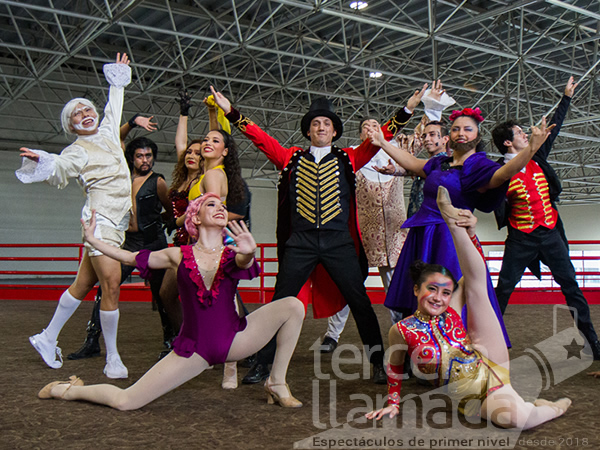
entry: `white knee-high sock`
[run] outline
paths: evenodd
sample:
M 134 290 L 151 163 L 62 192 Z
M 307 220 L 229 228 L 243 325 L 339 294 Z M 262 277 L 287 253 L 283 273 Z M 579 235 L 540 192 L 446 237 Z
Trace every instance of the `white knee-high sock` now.
M 100 320 L 106 348 L 107 358 L 114 353 L 118 354 L 117 345 L 117 337 L 119 317 L 119 309 L 112 311 L 100 311 Z
M 45 336 L 52 341 L 56 341 L 60 332 L 65 324 L 82 302 L 71 295 L 67 289 L 61 296 L 53 317 L 45 330 Z

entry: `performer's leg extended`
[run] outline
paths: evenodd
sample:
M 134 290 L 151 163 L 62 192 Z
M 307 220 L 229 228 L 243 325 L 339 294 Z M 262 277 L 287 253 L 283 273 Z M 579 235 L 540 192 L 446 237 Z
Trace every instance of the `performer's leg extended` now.
M 103 294 L 100 313 L 100 318 L 103 331 L 106 350 L 106 358 L 107 364 L 103 372 L 110 378 L 127 378 L 128 374 L 126 367 L 122 363 L 117 347 L 117 338 L 119 317 L 118 300 L 120 289 L 121 273 L 120 269 L 121 267 L 120 263 L 104 255 L 91 257 L 91 260 L 99 279 Z
M 505 347 L 501 327 L 487 298 L 486 268 L 483 259 L 471 241 L 466 229 L 456 225 L 457 209 L 451 206 L 449 197 L 442 187 L 438 192 L 438 206 L 451 232 L 456 248 L 463 276 L 465 300 L 469 311 L 469 333 L 474 347 L 490 360 L 499 365 L 509 369 L 508 351 Z M 490 393 L 482 404 L 481 415 L 496 424 L 506 428 L 531 428 L 561 415 L 570 405 L 571 401 L 565 398 L 555 402 L 539 400 L 534 404 L 524 401 L 509 383 Z
M 261 307 L 247 316 L 247 326 L 245 330 L 236 334 L 228 355 L 227 361 L 236 361 L 244 358 L 254 353 L 267 343 L 272 337 L 276 335 L 277 344 L 272 368 L 268 383 L 279 397 L 288 397 L 289 393 L 286 387 L 286 373 L 300 334 L 304 317 L 304 305 L 296 297 L 287 297 Z
M 567 305 L 571 308 L 570 312 L 575 318 L 575 309 L 577 321 L 576 325 L 585 338 L 592 344 L 599 340 L 595 330 L 591 319 L 589 306 L 576 280 L 576 275 L 575 270 L 569 256 L 568 248 L 558 231 L 548 232 L 547 238 L 540 245 L 540 250 L 543 262 L 548 266 L 556 282 L 561 286 L 561 290 L 565 298 Z
M 131 410 L 138 409 L 200 374 L 208 367 L 208 363 L 195 352 L 190 358 L 183 358 L 172 352 L 156 364 L 138 381 L 127 389 L 121 389 L 113 385 L 105 384 L 85 386 L 71 386 L 69 389 L 67 384 L 59 384 L 51 390 L 52 397 L 68 400 L 82 400 L 105 405 L 121 410 Z
M 77 276 L 73 284 L 62 294 L 52 319 L 49 324 L 43 332 L 29 338 L 31 343 L 40 354 L 48 366 L 59 369 L 62 365 L 62 358 L 61 351 L 57 344 L 58 335 L 65 324 L 79 306 L 82 299 L 86 296 L 96 283 L 97 277 L 87 252 L 85 252 L 80 265 Z
M 286 244 L 285 252 L 283 258 L 279 263 L 279 269 L 274 290 L 273 301 L 287 297 L 296 297 L 308 279 L 318 262 L 318 255 L 316 249 L 316 244 L 311 236 L 316 236 L 318 232 L 312 233 L 308 232 L 306 233 L 294 233 L 290 238 Z M 273 362 L 275 351 L 275 336 L 269 344 L 258 353 L 258 364 L 269 364 Z
M 550 402 L 539 398 L 535 403 L 525 402 L 509 383 L 504 386 L 490 394 L 482 404 L 481 415 L 495 424 L 504 428 L 510 428 L 529 429 L 539 425 L 562 415 L 568 408 L 571 404 L 571 400 L 566 397 L 555 402 Z
M 447 191 L 441 186 L 438 192 L 438 206 L 448 226 L 454 242 L 463 277 L 464 288 L 463 292 L 468 311 L 468 328 L 473 346 L 489 359 L 495 363 L 508 368 L 508 352 L 503 336 L 502 330 L 488 298 L 487 287 L 487 273 L 485 263 L 481 255 L 472 242 L 466 229 L 456 225 L 459 210 L 452 206 Z

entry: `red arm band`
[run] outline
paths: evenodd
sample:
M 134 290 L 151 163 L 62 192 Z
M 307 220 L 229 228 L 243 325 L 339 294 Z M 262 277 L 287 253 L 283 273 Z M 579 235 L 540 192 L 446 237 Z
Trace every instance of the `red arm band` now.
M 403 375 L 404 365 L 396 365 L 388 364 L 387 369 L 388 393 L 388 406 L 394 405 L 399 409 L 400 397 L 400 393 Z

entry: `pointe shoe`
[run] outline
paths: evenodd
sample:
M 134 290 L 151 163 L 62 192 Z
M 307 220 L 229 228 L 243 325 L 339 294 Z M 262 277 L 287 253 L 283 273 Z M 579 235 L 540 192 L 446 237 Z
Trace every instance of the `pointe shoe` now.
M 225 363 L 224 368 L 222 386 L 223 389 L 236 389 L 238 386 L 237 369 L 237 365 L 236 361 L 231 363 Z
M 43 388 L 39 391 L 38 396 L 41 399 L 48 399 L 53 398 L 51 394 L 51 390 L 56 386 L 60 384 L 68 384 L 68 386 L 61 396 L 58 398 L 63 399 L 67 391 L 73 386 L 83 386 L 84 382 L 78 377 L 73 374 L 69 379 L 69 381 L 57 381 L 50 383 Z
M 554 409 L 557 413 L 556 417 L 562 416 L 571 405 L 573 403 L 570 399 L 565 397 L 553 402 L 543 399 L 537 399 L 534 403 L 535 406 L 548 406 Z
M 292 396 L 291 392 L 287 383 L 283 384 L 271 384 L 270 386 L 267 379 L 267 383 L 265 383 L 264 388 L 267 395 L 267 400 L 268 404 L 273 404 L 278 403 L 281 407 L 290 408 L 298 408 L 304 406 L 301 402 Z M 281 397 L 271 389 L 274 386 L 285 386 L 288 392 L 289 396 L 287 397 Z
M 458 214 L 459 210 L 452 205 L 451 199 L 448 191 L 444 186 L 439 186 L 437 196 L 437 204 L 442 216 L 445 220 L 452 219 L 457 220 L 461 217 Z

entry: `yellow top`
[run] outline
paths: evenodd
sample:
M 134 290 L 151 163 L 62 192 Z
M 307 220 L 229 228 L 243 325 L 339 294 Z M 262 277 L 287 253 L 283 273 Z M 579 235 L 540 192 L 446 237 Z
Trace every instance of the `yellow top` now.
M 204 173 L 199 177 L 198 182 L 191 187 L 189 191 L 188 198 L 189 202 L 201 196 L 203 193 L 201 190 L 201 183 L 206 173 Z M 219 169 L 223 171 L 225 174 L 225 168 L 223 164 L 217 166 L 209 170 L 214 170 Z M 223 203 L 226 204 L 226 202 Z

